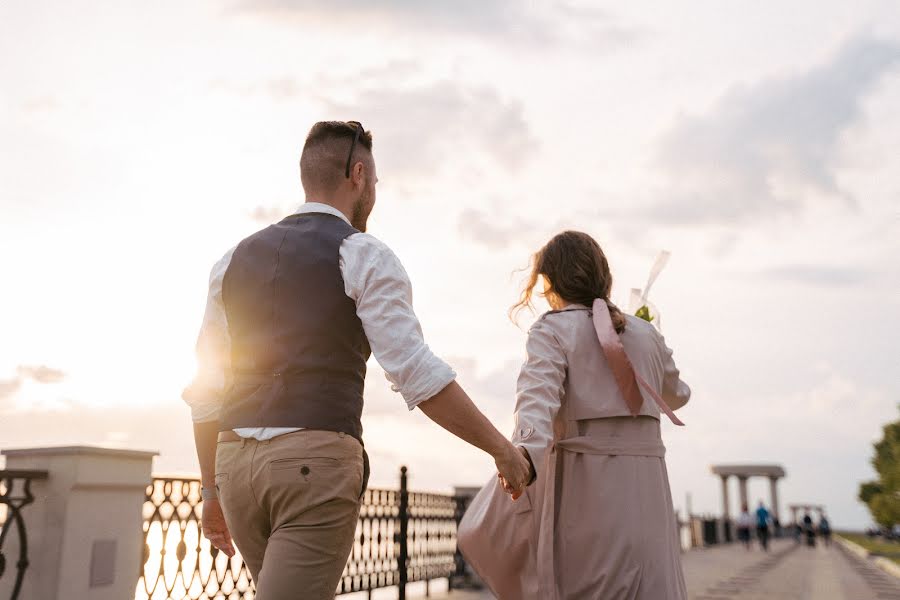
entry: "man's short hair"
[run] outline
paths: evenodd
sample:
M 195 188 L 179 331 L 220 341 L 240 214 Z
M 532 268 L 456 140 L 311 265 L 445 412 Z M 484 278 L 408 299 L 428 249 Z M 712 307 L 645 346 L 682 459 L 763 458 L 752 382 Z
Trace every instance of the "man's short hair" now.
M 349 152 L 357 131 L 357 124 L 341 121 L 322 121 L 314 124 L 306 138 L 300 160 L 301 178 L 304 189 L 328 192 L 335 190 L 346 177 L 345 171 Z M 371 155 L 373 139 L 370 131 L 361 131 L 354 150 L 351 164 L 360 161 L 360 152 L 366 152 Z

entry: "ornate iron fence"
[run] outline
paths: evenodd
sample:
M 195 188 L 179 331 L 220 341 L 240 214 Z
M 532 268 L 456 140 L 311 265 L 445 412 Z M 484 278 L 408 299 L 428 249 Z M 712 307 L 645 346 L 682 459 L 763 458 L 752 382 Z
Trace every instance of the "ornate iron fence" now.
M 208 600 L 224 598 L 231 600 L 253 599 L 249 573 L 239 555 L 231 558 L 212 546 L 202 535 L 200 529 L 201 505 L 200 480 L 196 478 L 161 477 L 154 479 L 147 489 L 143 512 L 144 544 L 142 566 L 135 595 L 135 600 L 180 600 L 187 598 L 194 600 Z
M 453 496 L 407 491 L 407 469 L 402 467 L 399 490 L 369 489 L 364 495 L 353 548 L 338 587 L 338 594 L 370 591 L 381 588 L 398 586 L 400 600 L 405 600 L 405 587 L 408 582 L 425 581 L 465 574 L 465 566 L 456 550 L 456 530 L 464 500 Z M 199 480 L 195 478 L 156 478 L 148 488 L 144 509 L 144 560 L 135 596 L 136 600 L 201 600 L 225 598 L 229 600 L 249 600 L 254 597 L 249 572 L 238 554 L 230 559 L 210 545 L 200 532 L 201 501 Z
M 27 533 L 24 518 L 22 512 L 25 506 L 33 502 L 34 497 L 31 491 L 31 481 L 47 478 L 47 471 L 5 470 L 0 470 L 0 579 L 4 576 L 11 565 L 4 551 L 4 546 L 10 537 L 10 532 L 15 531 L 18 539 L 18 550 L 15 565 L 15 579 L 12 585 L 11 600 L 17 600 L 26 571 L 29 565 L 28 554 Z

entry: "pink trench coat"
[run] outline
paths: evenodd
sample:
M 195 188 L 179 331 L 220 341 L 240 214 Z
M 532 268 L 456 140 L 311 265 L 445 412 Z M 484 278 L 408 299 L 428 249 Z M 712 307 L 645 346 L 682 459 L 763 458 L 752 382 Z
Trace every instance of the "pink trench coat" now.
M 621 337 L 613 330 L 606 304 L 598 299 L 592 309 L 578 305 L 546 314 L 529 332 L 526 361 L 519 378 L 514 443 L 527 449 L 538 473 L 535 481 L 518 501 L 513 502 L 494 477 L 476 496 L 459 526 L 459 550 L 500 600 L 687 600 L 680 558 L 680 546 L 660 433 L 660 410 L 681 425 L 672 412 L 688 401 L 691 390 L 683 382 L 661 335 L 647 322 L 631 316 Z

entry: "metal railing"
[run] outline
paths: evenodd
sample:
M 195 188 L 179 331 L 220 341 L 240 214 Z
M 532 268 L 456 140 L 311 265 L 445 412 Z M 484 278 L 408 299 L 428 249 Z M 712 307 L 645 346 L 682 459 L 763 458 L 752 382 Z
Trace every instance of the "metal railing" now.
M 35 499 L 31 491 L 31 481 L 47 479 L 47 471 L 17 470 L 0 470 L 0 578 L 4 577 L 12 565 L 4 550 L 6 542 L 11 539 L 10 533 L 15 530 L 18 540 L 18 550 L 15 565 L 14 579 L 10 600 L 17 600 L 29 564 L 28 555 L 27 532 L 22 510 Z
M 455 496 L 412 492 L 407 490 L 407 469 L 402 467 L 399 490 L 368 489 L 363 498 L 353 547 L 336 594 L 364 592 L 387 587 L 398 587 L 400 600 L 404 600 L 407 583 L 452 577 L 465 574 L 465 565 L 456 550 L 456 529 L 462 514 L 464 500 Z M 144 509 L 144 558 L 135 600 L 204 600 L 208 599 L 249 600 L 254 597 L 249 572 L 239 555 L 229 558 L 210 545 L 200 532 L 201 500 L 199 478 L 154 478 L 148 489 Z

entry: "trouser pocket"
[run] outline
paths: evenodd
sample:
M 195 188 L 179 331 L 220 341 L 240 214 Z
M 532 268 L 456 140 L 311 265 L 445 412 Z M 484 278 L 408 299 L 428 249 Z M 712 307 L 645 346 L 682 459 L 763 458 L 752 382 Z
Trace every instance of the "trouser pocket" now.
M 363 470 L 362 483 L 359 497 L 361 500 L 367 489 L 370 474 L 370 464 L 369 457 L 364 447 L 363 450 Z

